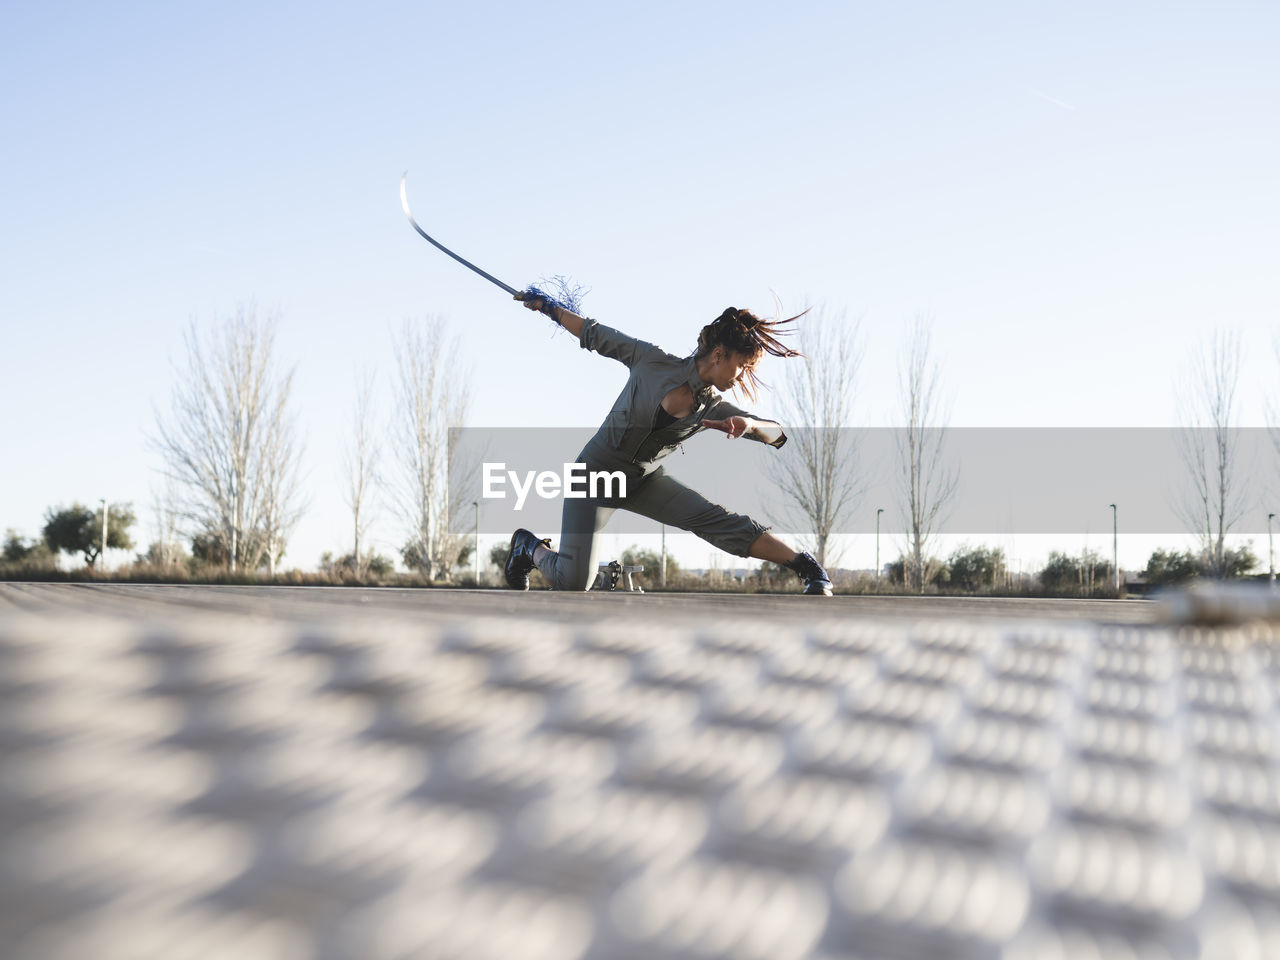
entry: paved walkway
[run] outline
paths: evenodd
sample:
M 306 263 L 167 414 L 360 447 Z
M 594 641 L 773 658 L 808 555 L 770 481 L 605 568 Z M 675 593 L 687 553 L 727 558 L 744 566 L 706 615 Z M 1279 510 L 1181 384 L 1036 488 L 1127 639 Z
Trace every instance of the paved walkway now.
M 210 611 L 293 620 L 336 617 L 403 616 L 439 621 L 481 616 L 505 616 L 571 623 L 620 617 L 694 623 L 726 617 L 771 618 L 809 622 L 855 618 L 1076 620 L 1097 623 L 1152 623 L 1158 618 L 1159 606 L 1145 600 L 1099 600 L 840 596 L 829 598 L 804 597 L 798 594 L 706 594 L 599 592 L 576 594 L 535 591 L 429 589 L 100 584 L 46 584 L 0 583 L 0 611 L 7 608 L 43 613 L 76 611 L 93 613 L 179 617 Z

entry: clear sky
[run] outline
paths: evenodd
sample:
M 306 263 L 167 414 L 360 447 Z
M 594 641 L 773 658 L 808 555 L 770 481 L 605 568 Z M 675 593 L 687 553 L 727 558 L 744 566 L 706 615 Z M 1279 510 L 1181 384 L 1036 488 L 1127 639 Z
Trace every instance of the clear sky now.
M 228 316 L 241 301 L 280 315 L 279 358 L 295 368 L 309 507 L 285 562 L 309 569 L 322 551 L 350 549 L 340 486 L 341 451 L 359 368 L 393 373 L 390 333 L 407 318 L 448 317 L 471 369 L 473 425 L 594 425 L 622 383 L 622 367 L 589 355 L 414 236 L 399 210 L 398 177 L 407 168 L 414 212 L 429 232 L 516 287 L 560 272 L 591 288 L 586 312 L 680 353 L 726 304 L 772 310 L 771 289 L 791 308 L 812 301 L 861 316 L 867 341 L 859 424 L 896 423 L 897 352 L 908 320 L 929 311 L 956 426 L 1172 425 L 1175 374 L 1194 344 L 1215 323 L 1242 331 L 1241 424 L 1261 425 L 1264 393 L 1280 381 L 1270 339 L 1280 320 L 1280 7 L 1271 2 L 681 3 L 73 3 L 12 0 L 0 6 L 0 369 L 8 411 L 0 422 L 0 526 L 35 536 L 49 504 L 132 499 L 143 518 L 158 475 L 146 438 L 168 397 L 186 323 Z M 377 533 L 386 552 L 402 539 L 385 509 Z

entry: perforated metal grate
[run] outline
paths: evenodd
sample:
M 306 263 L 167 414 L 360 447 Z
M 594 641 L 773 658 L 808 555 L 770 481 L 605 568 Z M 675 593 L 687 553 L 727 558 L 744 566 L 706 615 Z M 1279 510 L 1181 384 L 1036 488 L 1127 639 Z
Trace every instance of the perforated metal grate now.
M 504 958 L 884 958 L 1072 958 L 1280 958 L 1280 629 L 953 623 L 725 621 L 694 629 L 601 619 L 583 627 L 495 618 L 458 626 L 414 626 L 401 618 L 311 628 L 212 614 L 197 625 L 69 617 L 0 618 L 0 950 L 6 958 Z

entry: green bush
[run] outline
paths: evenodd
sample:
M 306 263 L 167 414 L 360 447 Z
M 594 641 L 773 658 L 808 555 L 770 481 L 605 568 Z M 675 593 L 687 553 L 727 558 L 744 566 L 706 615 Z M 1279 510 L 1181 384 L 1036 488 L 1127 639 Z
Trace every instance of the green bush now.
M 1158 549 L 1151 554 L 1143 575 L 1150 585 L 1158 586 L 1184 583 L 1197 578 L 1211 575 L 1212 563 L 1207 555 L 1189 550 L 1182 551 Z M 1224 574 L 1226 579 L 1240 578 L 1250 573 L 1258 564 L 1258 557 L 1254 554 L 1251 541 L 1238 547 L 1224 549 Z
M 1048 561 L 1038 576 L 1043 589 L 1051 593 L 1082 595 L 1098 592 L 1111 592 L 1111 569 L 1109 561 L 1096 551 L 1087 549 L 1077 556 L 1054 551 L 1050 553 Z
M 623 565 L 640 565 L 644 567 L 644 572 L 633 576 L 646 588 L 659 586 L 662 582 L 661 568 L 662 562 L 661 552 L 650 549 L 641 549 L 637 546 L 633 545 L 624 550 L 620 560 Z M 667 585 L 670 586 L 681 576 L 682 568 L 669 553 L 666 562 L 667 575 Z
M 1151 555 L 1142 574 L 1150 585 L 1164 585 L 1184 583 L 1201 575 L 1201 559 L 1191 551 L 1182 551 L 1157 549 Z
M 947 562 L 947 570 L 951 587 L 968 592 L 974 592 L 995 587 L 998 579 L 1007 568 L 1007 564 L 1003 550 L 997 548 L 981 547 L 972 547 L 965 545 L 953 552 Z
M 451 561 L 434 570 L 434 580 L 448 581 L 455 570 L 465 571 L 470 564 L 475 547 L 475 539 L 469 536 L 463 539 Z M 428 564 L 422 554 L 417 543 L 411 539 L 405 542 L 400 551 L 402 563 L 408 570 L 422 572 L 426 571 Z
M 6 533 L 3 546 L 0 550 L 0 565 L 7 569 L 26 571 L 45 570 L 55 569 L 57 565 L 57 556 L 42 539 L 28 542 L 13 529 L 8 529 Z
M 330 552 L 326 552 L 321 555 L 319 566 L 322 573 L 344 579 L 360 575 L 377 579 L 384 579 L 394 574 L 394 562 L 389 558 L 372 551 L 366 553 L 358 571 L 355 561 L 354 553 L 348 553 L 335 560 Z

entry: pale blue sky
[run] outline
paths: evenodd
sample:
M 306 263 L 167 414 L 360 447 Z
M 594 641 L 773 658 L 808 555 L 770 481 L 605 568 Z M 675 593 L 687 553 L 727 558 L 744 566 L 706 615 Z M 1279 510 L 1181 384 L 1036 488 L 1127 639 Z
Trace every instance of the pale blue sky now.
M 296 366 L 310 508 L 285 562 L 304 567 L 348 544 L 339 480 L 341 447 L 358 367 L 393 372 L 389 333 L 407 317 L 448 316 L 473 369 L 473 424 L 593 425 L 609 407 L 623 369 L 577 348 L 412 234 L 398 208 L 398 175 L 407 168 L 414 211 L 427 230 L 516 287 L 561 272 L 590 287 L 586 312 L 680 352 L 726 304 L 771 309 L 771 288 L 791 307 L 811 300 L 862 315 L 867 341 L 860 423 L 894 423 L 897 351 L 905 324 L 920 310 L 936 315 L 936 342 L 957 425 L 1171 425 L 1174 375 L 1192 344 L 1213 323 L 1240 328 L 1246 347 L 1240 422 L 1261 424 L 1263 390 L 1280 379 L 1269 338 L 1280 321 L 1280 67 L 1280 8 L 1273 3 L 686 3 L 601 4 L 11 3 L 0 6 L 0 362 L 10 412 L 0 424 L 0 525 L 34 536 L 47 505 L 106 497 L 146 508 L 156 479 L 145 435 L 168 396 L 186 322 L 226 316 L 243 300 L 281 314 L 280 358 Z M 383 549 L 400 540 L 384 510 Z

